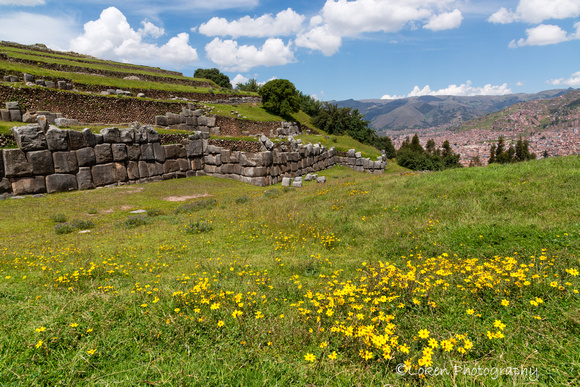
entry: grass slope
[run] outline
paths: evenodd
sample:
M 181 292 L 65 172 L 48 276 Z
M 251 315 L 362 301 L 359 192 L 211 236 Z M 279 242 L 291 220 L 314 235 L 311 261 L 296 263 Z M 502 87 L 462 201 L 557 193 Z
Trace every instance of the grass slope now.
M 209 177 L 185 179 L 0 202 L 0 310 L 4 319 L 0 329 L 0 384 L 49 385 L 437 385 L 577 385 L 580 366 L 579 252 L 580 248 L 580 157 L 565 157 L 508 165 L 399 176 L 359 174 L 343 167 L 325 171 L 327 184 L 306 183 L 303 189 L 261 188 Z M 446 370 L 448 374 L 424 377 L 428 366 Z M 162 200 L 168 196 L 196 196 L 184 203 Z M 128 211 L 145 208 L 148 212 L 137 216 Z M 516 376 L 510 366 L 526 372 Z

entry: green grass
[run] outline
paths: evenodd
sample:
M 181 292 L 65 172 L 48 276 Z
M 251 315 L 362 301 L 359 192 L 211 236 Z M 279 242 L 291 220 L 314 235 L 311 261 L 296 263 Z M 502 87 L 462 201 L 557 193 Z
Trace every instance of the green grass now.
M 344 136 L 312 134 L 310 135 L 303 135 L 295 136 L 295 139 L 301 139 L 303 143 L 320 143 L 328 148 L 335 147 L 337 151 L 346 152 L 350 149 L 355 149 L 362 152 L 363 157 L 369 157 L 375 159 L 382 153 L 374 147 L 366 144 L 361 143 L 348 136 Z
M 580 157 L 572 156 L 501 166 L 459 169 L 433 173 L 368 175 L 340 167 L 318 173 L 327 177 L 326 185 L 307 181 L 302 189 L 260 188 L 225 179 L 202 177 L 13 200 L 0 201 L 0 310 L 4 319 L 0 329 L 0 384 L 45 385 L 416 385 L 447 386 L 514 385 L 577 385 L 580 366 L 580 282 L 576 272 L 580 267 Z M 397 363 L 425 361 L 429 337 L 438 343 L 429 356 L 432 367 L 474 369 L 517 367 L 538 371 L 531 377 L 458 374 L 426 377 L 397 374 Z M 85 219 L 95 223 L 90 233 L 55 234 L 52 216 L 61 219 Z M 168 196 L 188 196 L 191 203 L 213 201 L 189 211 L 175 211 L 185 203 L 163 200 Z M 148 209 L 138 227 L 124 227 L 131 210 Z

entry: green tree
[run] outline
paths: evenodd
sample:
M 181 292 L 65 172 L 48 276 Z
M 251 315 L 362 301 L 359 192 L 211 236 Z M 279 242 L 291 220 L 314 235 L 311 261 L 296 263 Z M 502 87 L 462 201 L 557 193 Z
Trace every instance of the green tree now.
M 264 108 L 276 114 L 281 115 L 289 116 L 293 113 L 298 112 L 300 107 L 300 101 L 295 86 L 290 81 L 283 79 L 276 79 L 266 83 L 265 85 L 260 88 L 259 93 L 262 98 L 262 101 Z
M 229 89 L 233 89 L 231 84 L 228 76 L 222 73 L 216 68 L 208 69 L 204 69 L 198 68 L 194 74 L 194 78 L 201 78 L 208 79 L 214 82 L 221 87 Z
M 256 80 L 256 79 L 253 78 L 251 79 L 245 83 L 238 83 L 236 86 L 237 89 L 241 91 L 254 92 L 258 92 L 261 86 L 259 84 Z

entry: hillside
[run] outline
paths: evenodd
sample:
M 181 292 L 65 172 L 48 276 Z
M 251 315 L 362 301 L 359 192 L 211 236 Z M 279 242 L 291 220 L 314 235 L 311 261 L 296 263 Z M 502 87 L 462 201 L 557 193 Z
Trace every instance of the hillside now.
M 357 108 L 364 115 L 366 120 L 370 121 L 370 126 L 383 136 L 388 132 L 403 130 L 419 130 L 438 127 L 436 128 L 443 129 L 458 125 L 464 122 L 490 113 L 499 111 L 514 104 L 532 100 L 550 98 L 564 94 L 570 90 L 549 90 L 533 94 L 515 94 L 503 96 L 480 96 L 468 97 L 446 96 L 431 96 L 415 97 L 393 100 L 350 100 L 334 102 L 339 106 Z

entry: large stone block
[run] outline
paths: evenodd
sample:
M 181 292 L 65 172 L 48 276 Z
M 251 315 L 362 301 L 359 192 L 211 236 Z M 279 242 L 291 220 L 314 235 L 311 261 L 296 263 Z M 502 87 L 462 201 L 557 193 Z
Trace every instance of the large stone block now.
M 2 153 L 3 158 L 4 170 L 5 176 L 9 177 L 13 177 L 29 175 L 33 173 L 32 165 L 28 161 L 24 152 L 19 149 L 5 149 Z
M 73 150 L 75 150 L 83 148 L 89 146 L 87 139 L 84 133 L 77 131 L 73 130 L 69 130 L 68 133 L 70 148 Z
M 178 162 L 175 160 L 166 160 L 164 164 L 163 165 L 163 170 L 164 174 L 180 171 L 180 167 Z
M 22 122 L 22 114 L 20 110 L 16 109 L 10 109 L 9 111 L 10 117 L 10 121 L 15 122 Z
M 2 121 L 10 121 L 10 113 L 8 109 L 0 109 L 0 117 Z
M 199 139 L 197 140 L 189 141 L 186 145 L 186 149 L 187 157 L 197 157 L 202 155 L 203 153 L 203 140 Z
M 146 130 L 143 128 L 136 128 L 134 131 L 135 140 L 134 141 L 142 144 L 147 143 L 148 139 Z
M 167 126 L 168 124 L 167 117 L 162 115 L 157 115 L 159 116 L 155 116 L 155 125 L 158 126 Z
M 126 143 L 130 143 L 134 142 L 135 137 L 133 129 L 121 129 L 120 132 L 120 138 L 121 142 Z
M 97 144 L 97 140 L 94 133 L 88 128 L 84 128 L 86 129 L 83 129 L 81 133 L 82 133 L 84 137 L 88 147 L 93 147 Z
M 52 154 L 54 165 L 54 169 L 57 174 L 61 173 L 65 174 L 72 173 L 76 173 L 78 168 L 78 164 L 76 156 L 76 152 L 72 151 L 53 152 Z
M 53 174 L 46 177 L 46 189 L 48 193 L 61 192 L 72 191 L 78 189 L 77 177 L 75 175 L 67 174 Z
M 3 155 L 2 154 L 3 152 L 0 148 L 0 179 L 5 176 L 4 169 Z
M 184 156 L 180 156 L 182 152 L 183 146 L 178 144 L 171 144 L 169 145 L 164 145 L 162 146 L 165 152 L 165 155 L 166 159 L 176 159 Z
M 12 128 L 13 135 L 18 146 L 22 151 L 29 151 L 49 149 L 47 143 L 45 134 L 42 130 L 38 124 Z
M 157 162 L 162 163 L 166 160 L 165 151 L 162 145 L 158 142 L 156 142 L 152 144 L 154 154 L 154 158 Z
M 77 185 L 79 190 L 84 190 L 91 189 L 95 188 L 92 178 L 91 168 L 89 167 L 81 167 L 78 172 L 76 176 L 77 180 Z
M 101 130 L 100 133 L 103 137 L 103 141 L 106 143 L 119 143 L 120 141 L 120 131 L 119 129 L 115 127 L 110 127 L 112 128 L 106 128 Z
M 5 193 L 11 193 L 12 191 L 12 185 L 8 178 L 0 178 L 0 194 Z
M 109 163 L 105 164 L 97 165 L 91 168 L 91 172 L 94 184 L 97 186 L 103 186 L 111 184 L 117 182 L 117 176 L 116 167 L 114 163 Z
M 42 193 L 46 193 L 46 185 L 44 176 L 37 176 L 35 177 L 27 177 L 14 179 L 12 182 L 12 190 L 15 195 L 26 195 Z
M 136 180 L 140 178 L 141 177 L 139 171 L 139 163 L 136 161 L 129 161 L 127 164 L 127 175 L 129 180 Z
M 156 132 L 152 125 L 146 125 L 144 128 L 147 134 L 147 141 L 150 143 L 159 142 L 159 135 L 157 131 Z
M 94 149 L 89 147 L 88 147 L 77 150 L 76 153 L 77 160 L 79 167 L 88 167 L 93 165 L 96 163 L 95 152 L 94 154 Z
M 137 144 L 129 144 L 131 145 L 127 145 L 127 153 L 128 159 L 133 161 L 137 161 L 140 159 L 141 155 L 141 146 Z
M 125 144 L 112 144 L 111 147 L 114 161 L 123 161 L 127 160 L 128 156 L 127 153 L 127 148 Z
M 138 164 L 139 174 L 140 178 L 146 178 L 150 176 L 149 173 L 147 162 L 143 161 L 139 161 Z
M 94 151 L 97 165 L 98 164 L 105 164 L 113 162 L 113 158 L 111 149 L 111 145 L 107 143 L 103 143 L 105 144 L 99 144 L 94 147 Z M 95 179 L 95 183 L 96 185 L 96 181 Z
M 116 162 L 118 163 L 115 163 L 117 181 L 122 182 L 124 182 L 128 180 L 128 176 L 126 168 L 124 164 L 122 163 Z
M 68 130 L 64 130 L 52 127 L 53 128 L 48 129 L 46 133 L 46 138 L 49 151 L 63 151 L 68 150 L 69 145 L 68 144 Z
M 158 173 L 157 167 L 155 162 L 148 162 L 147 164 L 147 168 L 149 177 L 152 177 L 157 176 L 162 174 L 163 173 Z
M 155 157 L 152 144 L 145 144 L 141 145 L 141 159 L 146 161 L 150 161 L 155 159 Z
M 55 172 L 53 161 L 52 153 L 48 150 L 42 150 L 38 151 L 27 152 L 26 156 L 29 162 L 32 166 L 33 174 L 38 175 L 46 175 L 51 174 Z

